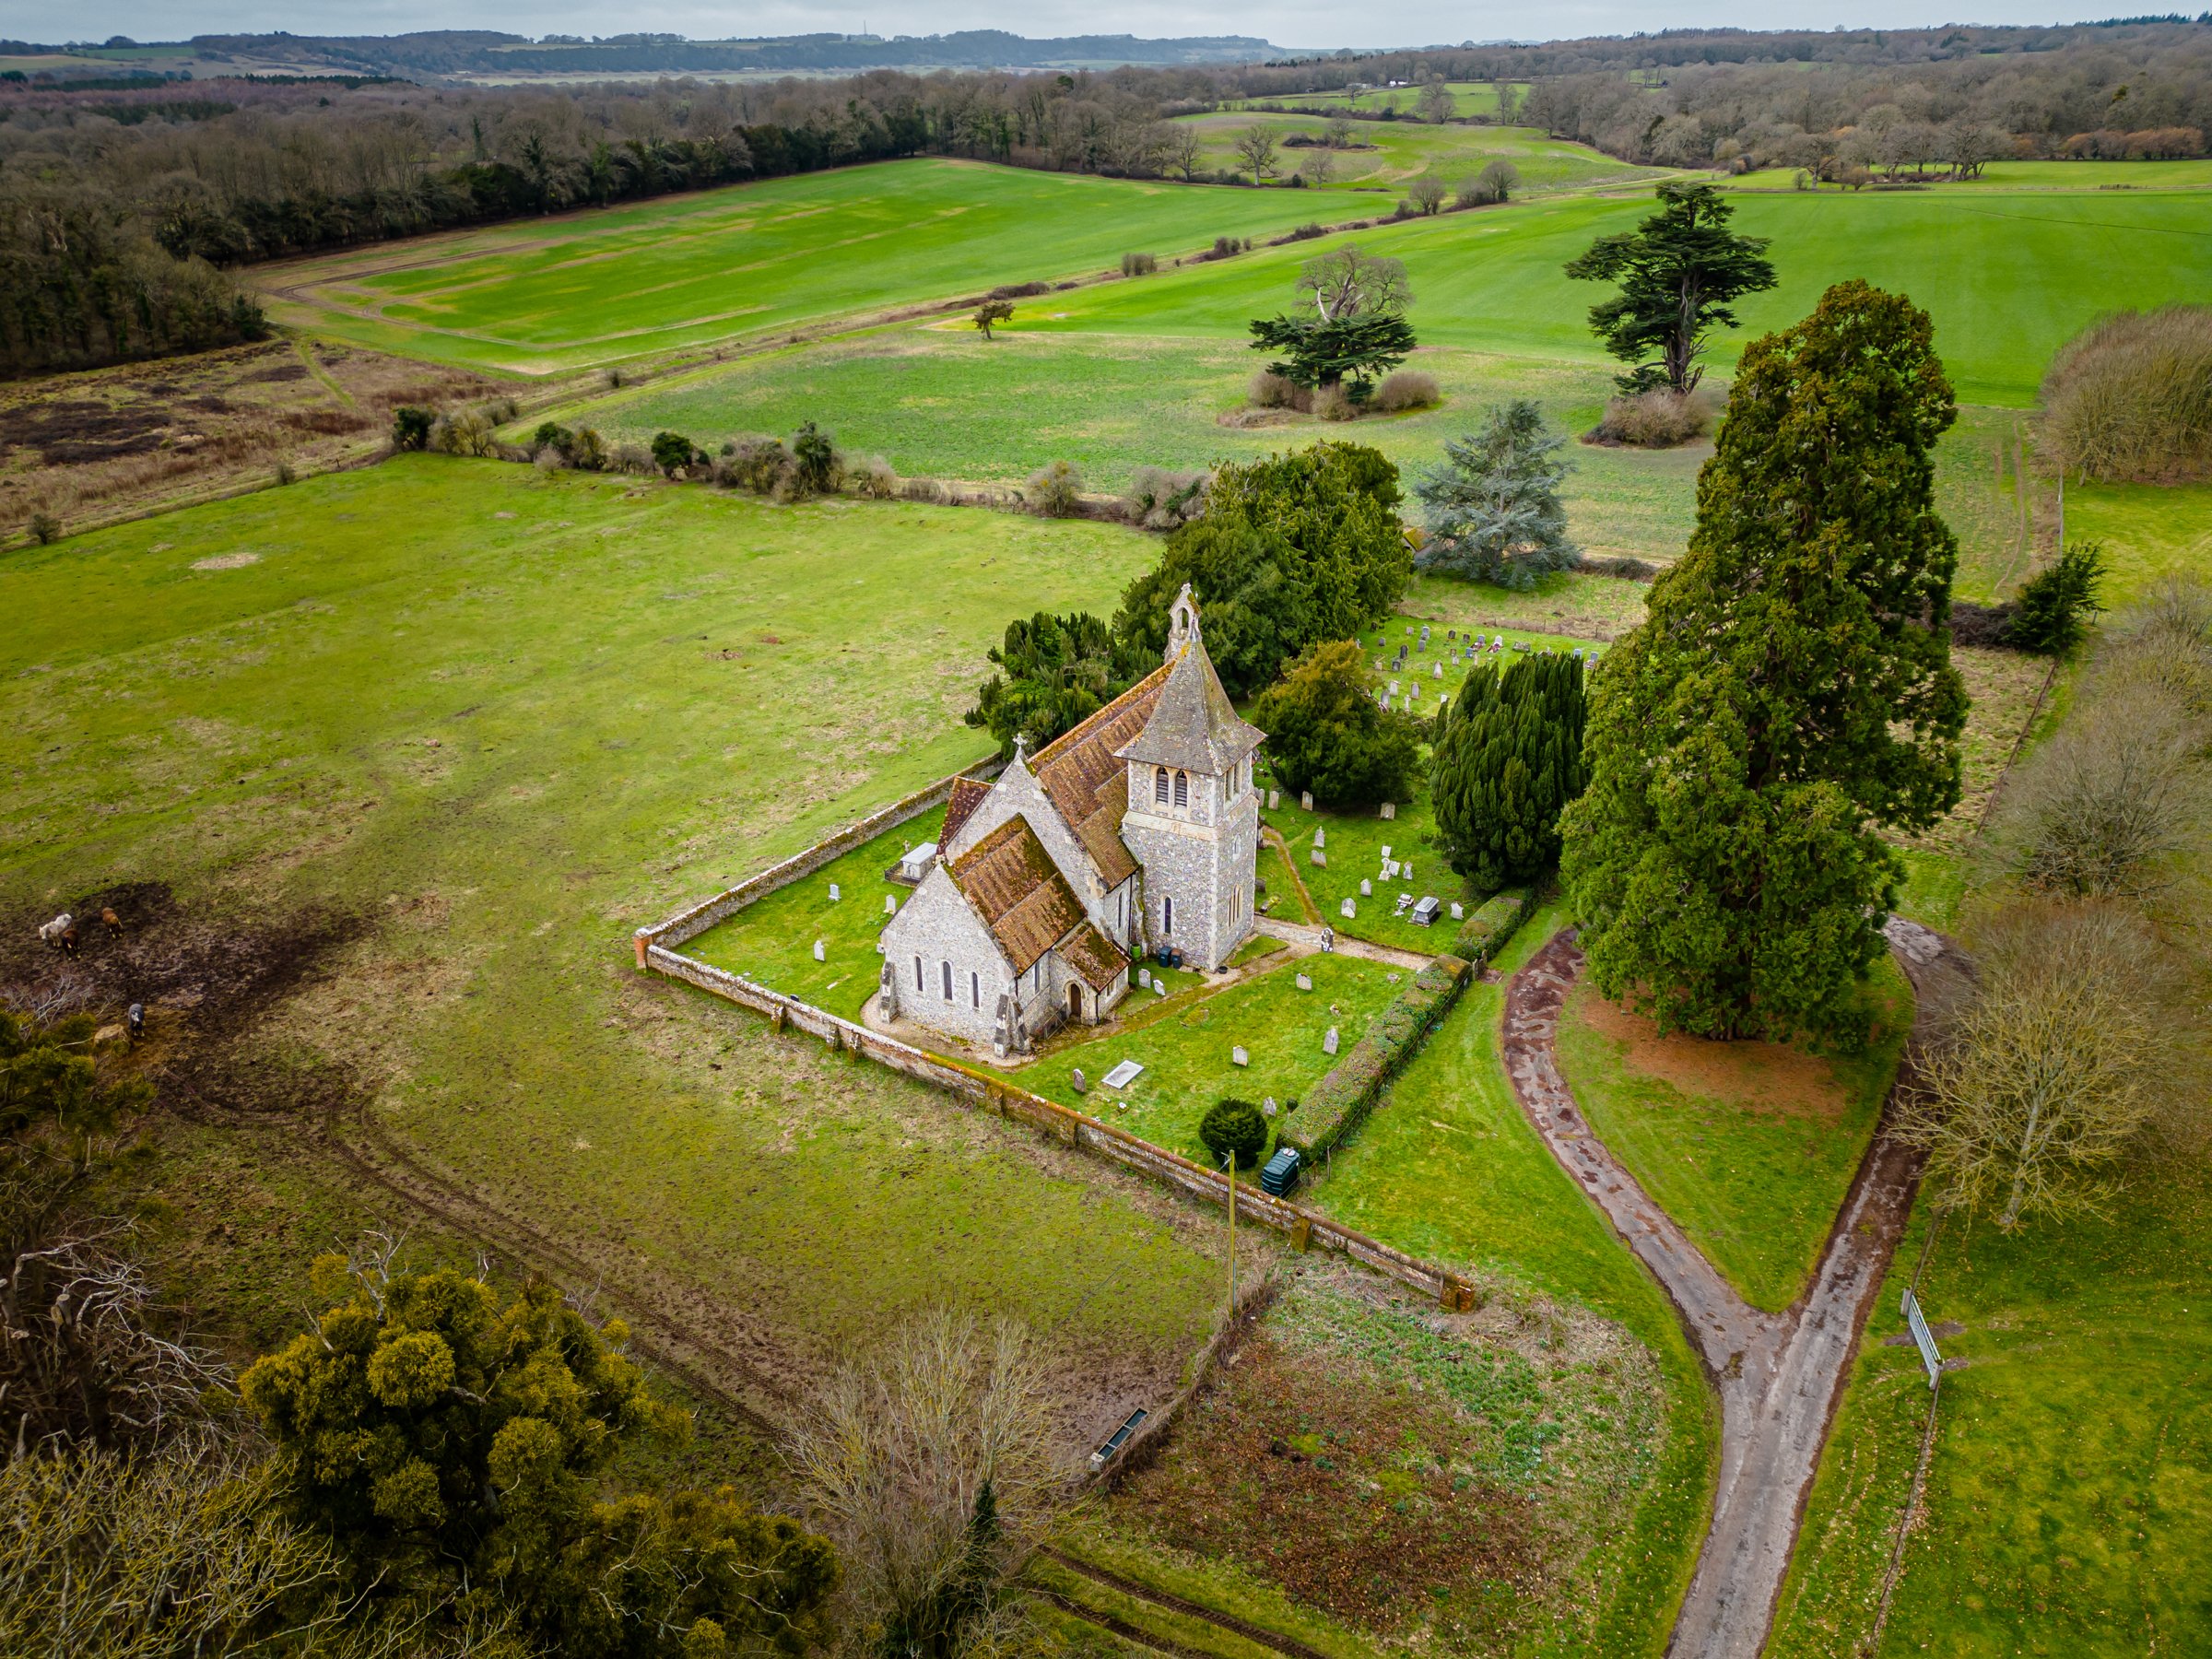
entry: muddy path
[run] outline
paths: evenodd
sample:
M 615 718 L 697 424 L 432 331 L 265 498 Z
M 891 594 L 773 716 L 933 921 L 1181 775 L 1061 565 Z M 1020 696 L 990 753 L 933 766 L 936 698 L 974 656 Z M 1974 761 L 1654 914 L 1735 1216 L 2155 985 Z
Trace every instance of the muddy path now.
M 1919 1175 L 1919 1157 L 1888 1136 L 1887 1109 L 1835 1222 L 1809 1292 L 1790 1311 L 1766 1314 L 1745 1302 L 1594 1135 L 1558 1066 L 1555 1044 L 1560 1010 L 1583 962 L 1571 928 L 1552 938 L 1508 984 L 1503 1053 L 1518 1100 L 1547 1147 L 1666 1290 L 1710 1372 L 1723 1409 L 1720 1468 L 1712 1523 L 1669 1645 L 1675 1659 L 1754 1659 L 1764 1646 L 1815 1469 L 1865 1323 L 1910 1211 Z M 1885 929 L 1892 953 L 1916 991 L 1915 1026 L 1891 1094 L 1911 1087 L 1915 1063 L 1971 980 L 1971 969 L 1950 940 L 1894 916 Z

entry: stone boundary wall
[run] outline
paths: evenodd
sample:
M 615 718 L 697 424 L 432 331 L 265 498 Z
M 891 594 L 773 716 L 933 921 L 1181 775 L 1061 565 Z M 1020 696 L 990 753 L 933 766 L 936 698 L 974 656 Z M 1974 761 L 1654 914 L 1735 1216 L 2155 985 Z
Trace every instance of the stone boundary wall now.
M 681 945 L 757 900 L 813 873 L 849 851 L 945 802 L 960 778 L 985 780 L 995 777 L 1005 764 L 994 756 L 962 770 L 875 812 L 786 860 L 653 926 L 637 929 L 634 937 L 638 966 L 645 968 L 652 947 Z
M 862 1055 L 935 1087 L 977 1108 L 1032 1125 L 1070 1147 L 1138 1171 L 1189 1195 L 1226 1206 L 1229 1179 L 1101 1120 L 1074 1111 L 987 1073 L 924 1051 L 649 940 L 650 930 L 640 930 L 640 965 L 766 1016 L 778 1030 L 794 1029 L 826 1041 L 832 1051 Z M 1325 1217 L 1238 1182 L 1237 1202 L 1241 1218 L 1287 1235 L 1300 1248 L 1335 1252 L 1371 1267 L 1454 1311 L 1470 1311 L 1476 1304 L 1475 1289 L 1464 1277 L 1357 1232 Z M 722 902 L 719 899 L 674 918 L 659 931 L 671 935 Z M 712 924 L 704 921 L 680 935 L 686 938 Z M 714 913 L 713 921 L 740 906 L 733 903 Z

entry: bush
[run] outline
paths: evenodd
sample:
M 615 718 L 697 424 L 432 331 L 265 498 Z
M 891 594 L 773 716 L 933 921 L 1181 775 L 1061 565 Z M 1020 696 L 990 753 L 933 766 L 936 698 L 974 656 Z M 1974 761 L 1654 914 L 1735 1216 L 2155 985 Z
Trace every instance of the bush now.
M 537 449 L 533 458 L 533 465 L 541 472 L 552 473 L 562 470 L 566 464 L 559 449 L 551 445 L 547 445 Z
M 1248 402 L 1254 407 L 1292 409 L 1302 413 L 1312 409 L 1312 393 L 1274 371 L 1264 369 L 1254 372 L 1248 384 Z
M 986 297 L 990 300 L 1001 300 L 1042 295 L 1051 291 L 1051 286 L 1041 280 L 1015 285 L 1004 285 L 992 288 Z
M 1326 228 L 1318 222 L 1310 222 L 1295 228 L 1276 241 L 1275 246 L 1320 238 L 1328 233 Z
M 1316 645 L 1289 664 L 1279 680 L 1262 695 L 1253 709 L 1253 722 L 1268 734 L 1268 752 L 1276 779 L 1287 788 L 1312 792 L 1320 801 L 1339 806 L 1406 799 L 1418 760 L 1419 724 L 1404 711 L 1386 711 L 1378 706 L 1374 680 L 1359 641 L 1344 640 Z
M 1359 412 L 1359 406 L 1343 382 L 1318 387 L 1311 395 L 1311 410 L 1318 418 L 1334 422 L 1342 422 L 1356 419 Z
M 296 481 L 297 475 L 294 467 L 288 459 L 279 459 L 272 474 L 275 484 L 280 487 L 288 486 Z
M 611 453 L 608 470 L 631 475 L 650 477 L 657 475 L 658 468 L 652 453 L 646 446 L 633 441 L 623 441 L 615 445 Z
M 1371 400 L 1371 406 L 1380 412 L 1387 413 L 1434 406 L 1441 403 L 1441 390 L 1435 377 L 1424 371 L 1401 370 L 1390 373 L 1378 386 Z
M 1519 173 L 1512 164 L 1500 159 L 1491 160 L 1479 174 L 1464 179 L 1457 187 L 1456 201 L 1462 208 L 1503 203 L 1509 199 L 1512 187 L 1519 182 Z
M 420 451 L 426 449 L 436 417 L 430 409 L 414 406 L 403 406 L 394 410 L 392 441 L 394 449 L 401 451 Z
M 29 522 L 29 532 L 35 542 L 41 546 L 51 545 L 63 535 L 62 522 L 53 514 L 41 511 L 33 513 Z
M 606 468 L 608 458 L 607 447 L 596 429 L 589 427 L 579 427 L 571 432 L 566 452 L 566 458 L 570 465 L 580 470 L 599 471 Z
M 1531 908 L 1532 896 L 1528 888 L 1515 888 L 1502 890 L 1480 906 L 1464 922 L 1448 953 L 1477 968 L 1493 959 L 1516 933 Z
M 1150 253 L 1124 253 L 1121 263 L 1122 274 L 1125 278 L 1153 274 L 1157 269 L 1157 256 Z
M 848 470 L 845 483 L 856 492 L 872 500 L 892 500 L 899 494 L 899 479 L 889 463 L 882 456 L 872 456 Z
M 2003 641 L 2014 649 L 2036 654 L 2065 657 L 2083 637 L 2088 616 L 2103 608 L 2097 598 L 2106 569 L 2101 544 L 2091 542 L 2067 547 L 2055 562 L 2032 577 L 2021 589 Z
M 650 447 L 654 464 L 664 475 L 672 477 L 692 466 L 695 461 L 705 459 L 688 438 L 674 431 L 664 430 L 653 435 Z
M 761 496 L 770 496 L 782 490 L 794 467 L 794 460 L 779 440 L 771 438 L 739 439 L 724 445 L 723 454 L 715 463 L 714 477 L 718 483 Z
M 1277 1135 L 1277 1145 L 1295 1148 L 1307 1163 L 1326 1158 L 1356 1130 L 1389 1084 L 1418 1051 L 1423 1041 L 1456 1002 L 1473 975 L 1469 963 L 1454 955 L 1444 955 L 1424 967 L 1302 1100 L 1295 1126 L 1286 1125 Z
M 941 483 L 932 478 L 917 477 L 901 480 L 899 487 L 900 498 L 908 501 L 929 504 L 943 504 L 948 500 L 948 492 Z
M 532 435 L 530 445 L 534 452 L 540 453 L 548 449 L 565 453 L 572 441 L 571 432 L 555 422 L 548 420 L 540 424 Z
M 1571 568 L 1582 573 L 1640 581 L 1651 581 L 1657 572 L 1657 567 L 1644 560 L 1626 556 L 1592 556 L 1584 554 L 1578 556 Z
M 483 411 L 469 411 L 457 415 L 441 418 L 433 423 L 428 435 L 427 447 L 434 452 L 465 457 L 484 457 L 491 455 L 496 450 L 496 423 Z
M 1442 182 L 1432 176 L 1424 176 L 1413 182 L 1408 192 L 1408 199 L 1414 207 L 1424 216 L 1433 215 L 1438 212 L 1446 195 L 1446 190 Z
M 2177 304 L 2148 313 L 2123 312 L 2091 327 L 2059 351 L 2043 383 L 2038 429 L 2040 453 L 2064 471 L 2102 481 L 2174 482 L 2212 477 L 2212 306 Z
M 1147 465 L 1135 468 L 1126 498 L 1131 518 L 1147 529 L 1168 530 L 1201 516 L 1211 475 L 1205 472 L 1178 472 Z
M 1065 460 L 1054 462 L 1032 474 L 1029 479 L 1025 499 L 1030 509 L 1041 516 L 1059 518 L 1078 516 L 1082 510 L 1080 476 L 1073 465 Z
M 791 446 L 792 465 L 790 485 L 794 493 L 804 495 L 833 493 L 838 488 L 841 473 L 841 463 L 830 436 L 820 431 L 812 420 L 804 422 L 794 435 Z
M 1683 395 L 1661 385 L 1639 394 L 1614 396 L 1608 403 L 1605 416 L 1588 436 L 1590 441 L 1654 449 L 1673 447 L 1697 441 L 1711 431 L 1715 416 L 1710 397 L 1697 391 Z
M 2017 607 L 2011 601 L 1985 606 L 1971 601 L 1953 599 L 1950 615 L 1951 641 L 1956 645 L 1992 649 L 2004 647 Z
M 1265 1118 L 1258 1107 L 1249 1100 L 1230 1097 L 1220 1100 L 1205 1113 L 1198 1129 L 1199 1139 L 1212 1156 L 1213 1165 L 1218 1168 L 1233 1155 L 1237 1170 L 1255 1168 L 1267 1143 L 1269 1131 Z

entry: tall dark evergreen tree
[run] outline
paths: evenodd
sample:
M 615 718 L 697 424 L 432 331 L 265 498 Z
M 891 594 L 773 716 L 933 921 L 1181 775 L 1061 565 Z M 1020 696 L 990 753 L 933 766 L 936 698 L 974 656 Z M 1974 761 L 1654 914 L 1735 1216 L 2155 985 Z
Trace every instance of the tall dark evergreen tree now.
M 1114 673 L 1112 641 L 1103 621 L 1082 611 L 1061 617 L 1042 611 L 1008 624 L 1001 645 L 989 651 L 987 659 L 1000 669 L 980 688 L 978 704 L 964 716 L 967 725 L 988 730 L 998 743 L 1002 758 L 1011 758 L 1018 735 L 1035 752 L 1126 689 L 1130 680 Z
M 1697 362 L 1713 325 L 1736 326 L 1731 302 L 1741 295 L 1775 288 L 1778 278 L 1763 253 L 1768 240 L 1737 235 L 1724 229 L 1735 209 L 1713 185 L 1669 181 L 1656 187 L 1661 208 L 1631 231 L 1605 236 L 1564 268 L 1570 278 L 1619 282 L 1621 292 L 1591 309 L 1591 323 L 1612 354 L 1632 367 L 1617 383 L 1634 394 L 1663 385 L 1680 394 L 1694 389 L 1703 373 Z
M 1831 288 L 1804 323 L 1754 343 L 1743 357 L 1712 458 L 1700 476 L 1698 524 L 1686 556 L 1654 583 L 1644 623 L 1609 653 L 1594 684 L 1587 745 L 1590 788 L 1565 816 L 1562 867 L 1595 982 L 1609 994 L 1630 994 L 1664 1025 L 1713 1037 L 1861 1039 L 1853 984 L 1874 963 L 1902 867 L 1876 828 L 1925 829 L 1958 801 L 1965 690 L 1949 660 L 1948 610 L 1957 543 L 1933 506 L 1934 444 L 1956 415 L 1925 312 L 1856 280 Z
M 1509 665 L 1502 674 L 1487 664 L 1469 676 L 1435 744 L 1431 771 L 1432 800 L 1438 830 L 1452 868 L 1488 890 L 1539 878 L 1558 863 L 1560 845 L 1559 824 L 1562 809 L 1583 791 L 1585 780 L 1583 754 L 1585 717 L 1583 663 L 1572 656 L 1547 653 Z

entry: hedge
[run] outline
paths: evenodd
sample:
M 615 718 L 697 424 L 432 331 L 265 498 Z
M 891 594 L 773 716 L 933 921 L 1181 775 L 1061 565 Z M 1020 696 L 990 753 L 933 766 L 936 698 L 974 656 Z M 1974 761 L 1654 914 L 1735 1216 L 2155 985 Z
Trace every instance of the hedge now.
M 1294 1147 L 1307 1164 L 1326 1157 L 1358 1127 L 1388 1085 L 1419 1049 L 1429 1033 L 1456 1002 L 1474 971 L 1468 961 L 1447 954 L 1424 968 L 1303 1100 L 1295 1124 L 1278 1132 L 1277 1145 Z
M 1527 888 L 1507 888 L 1499 892 L 1474 912 L 1462 925 L 1452 947 L 1452 955 L 1477 966 L 1486 963 L 1511 940 L 1531 908 L 1531 894 Z

